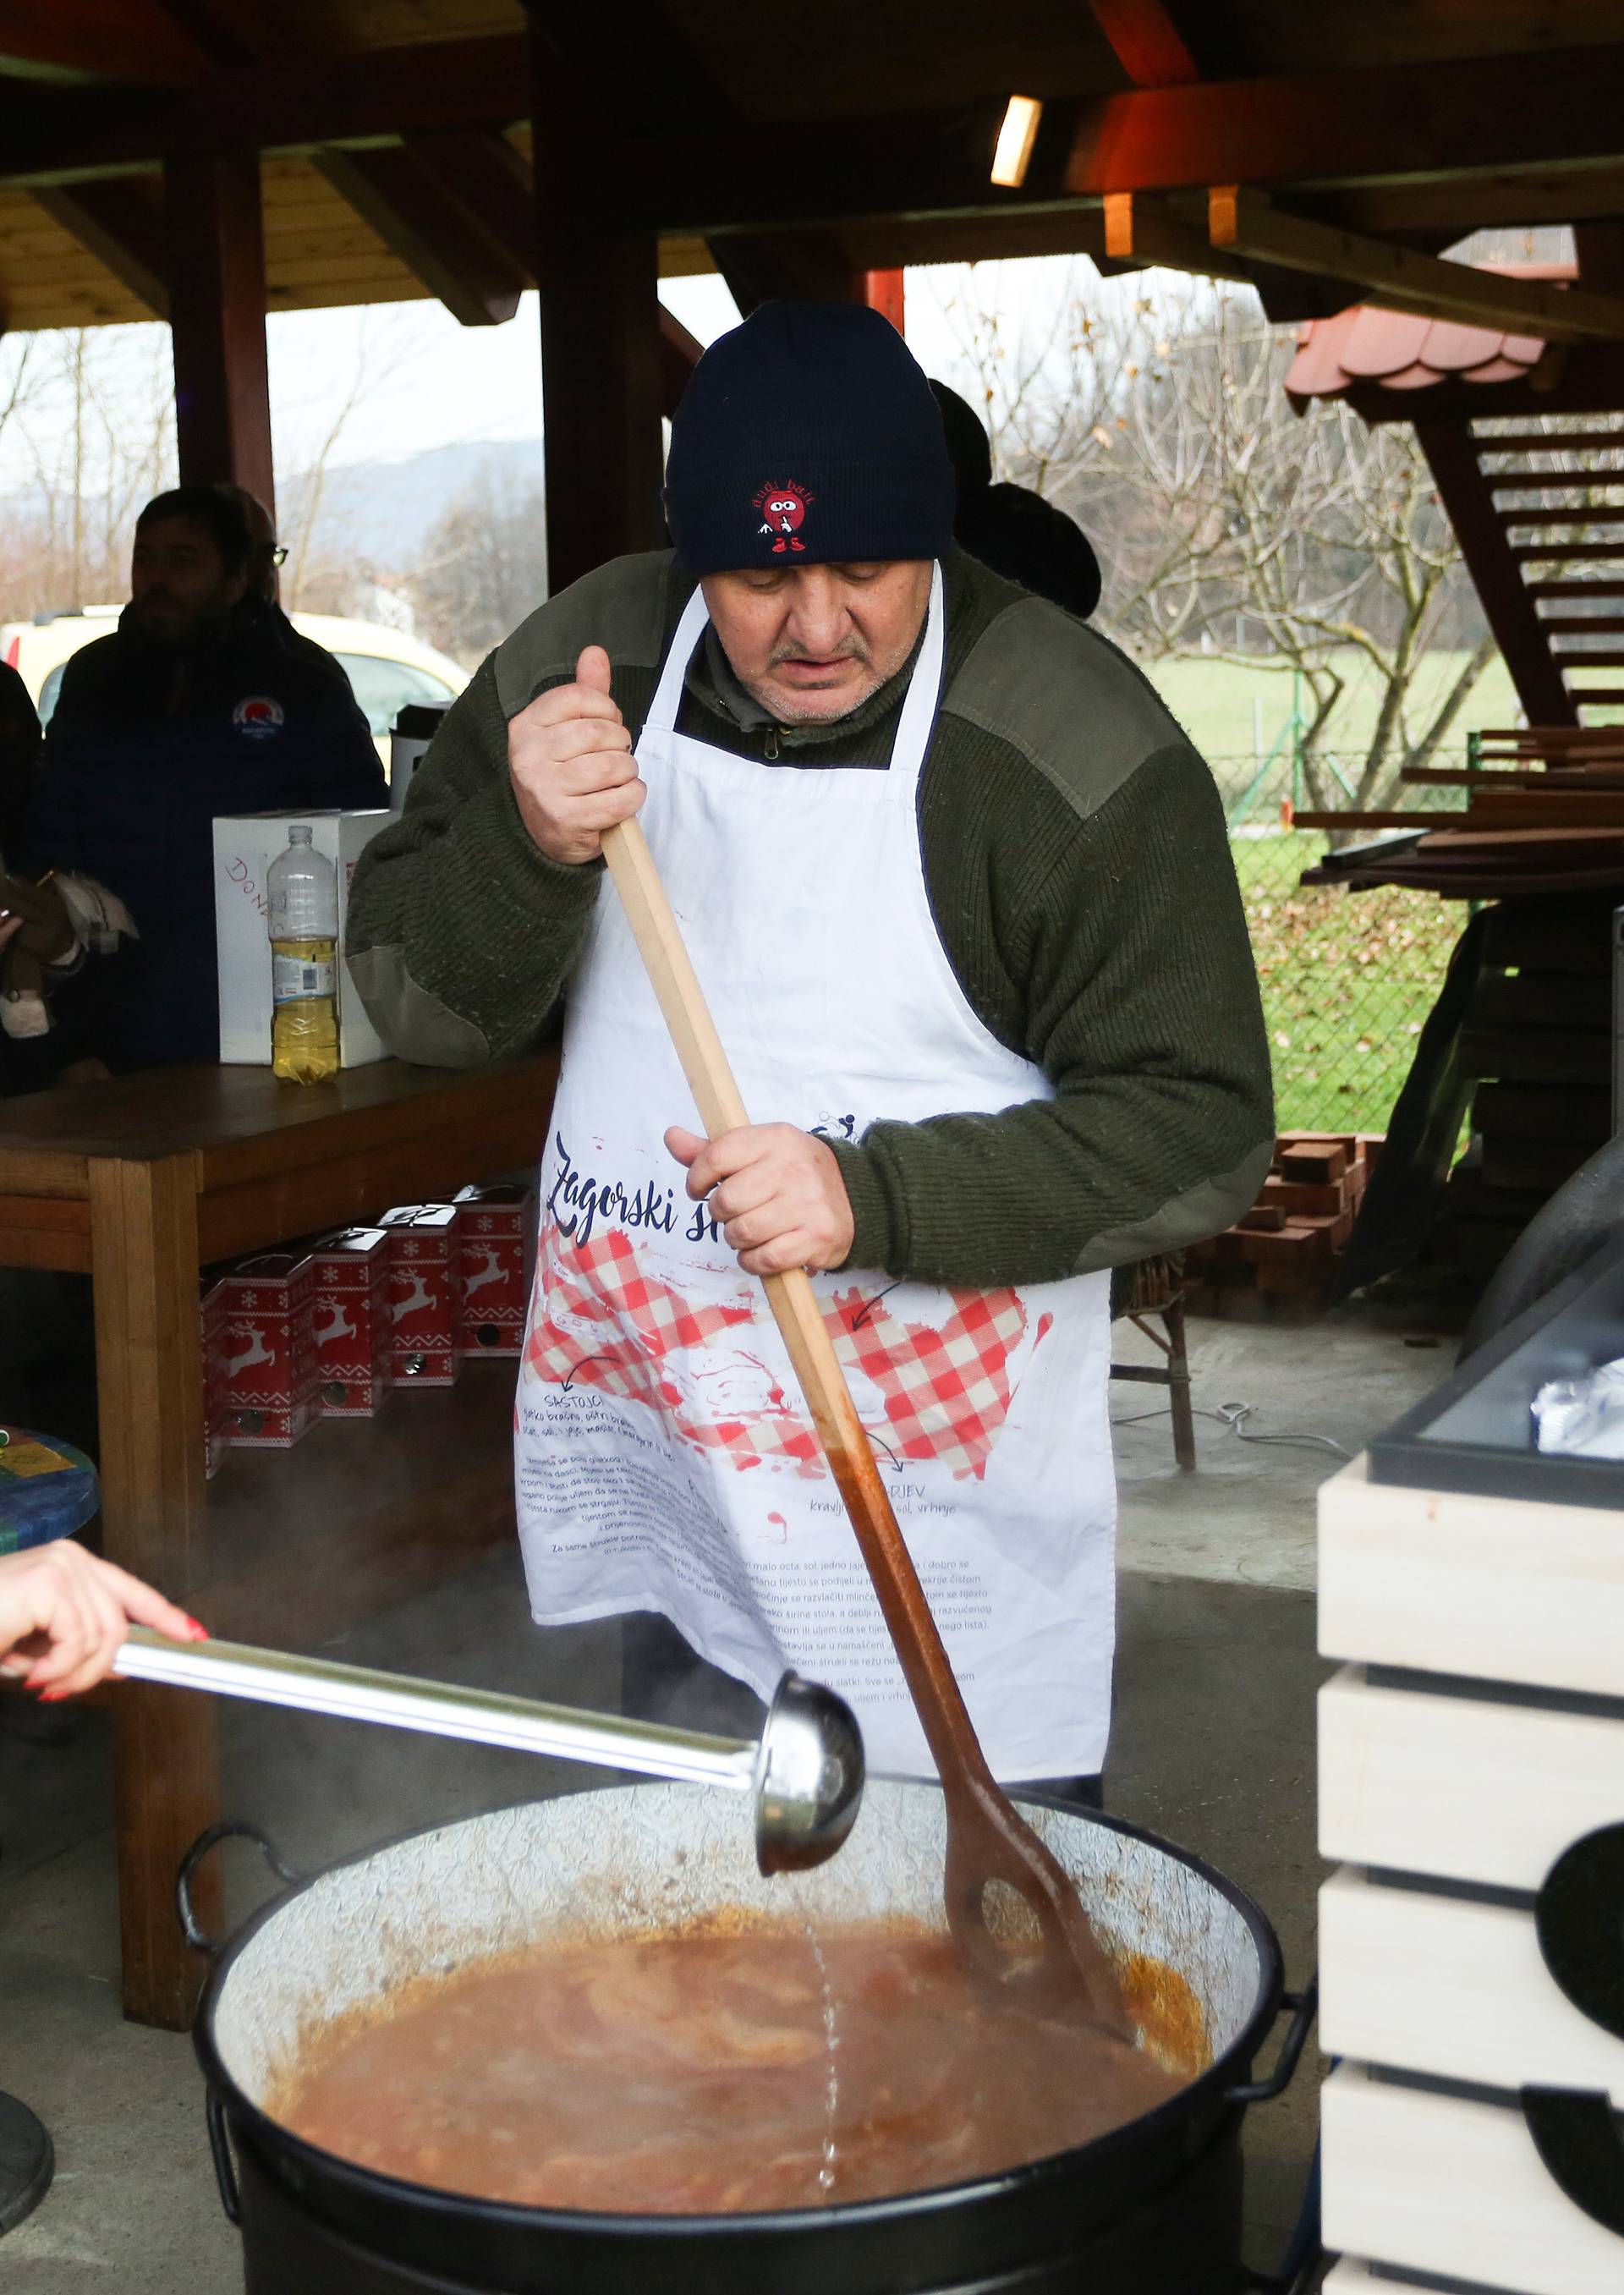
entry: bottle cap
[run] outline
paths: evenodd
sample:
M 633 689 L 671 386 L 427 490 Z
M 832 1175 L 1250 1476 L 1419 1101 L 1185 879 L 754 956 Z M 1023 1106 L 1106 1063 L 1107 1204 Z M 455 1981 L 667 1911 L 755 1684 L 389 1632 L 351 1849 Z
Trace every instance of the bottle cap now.
M 306 825 L 290 826 L 289 834 L 290 845 L 311 845 L 313 839 L 313 832 L 311 827 Z

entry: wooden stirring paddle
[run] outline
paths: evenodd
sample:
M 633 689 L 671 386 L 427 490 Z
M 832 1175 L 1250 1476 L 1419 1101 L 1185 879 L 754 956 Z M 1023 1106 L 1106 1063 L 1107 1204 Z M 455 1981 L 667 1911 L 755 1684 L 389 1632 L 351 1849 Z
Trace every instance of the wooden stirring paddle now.
M 1131 2030 L 1116 1978 L 1070 1882 L 1052 1852 L 1016 1810 L 992 1776 L 806 1272 L 799 1269 L 762 1279 L 852 1523 L 941 1780 L 946 1808 L 945 1907 L 951 1933 L 972 1973 L 998 1997 L 1041 2013 L 1079 2015 L 1125 2036 Z M 603 832 L 604 853 L 706 1132 L 711 1138 L 750 1122 L 641 826 L 630 819 Z M 1036 1918 L 1040 1941 L 1036 1957 L 1017 1957 L 989 1922 L 989 1893 L 1000 1882 L 1015 1891 Z

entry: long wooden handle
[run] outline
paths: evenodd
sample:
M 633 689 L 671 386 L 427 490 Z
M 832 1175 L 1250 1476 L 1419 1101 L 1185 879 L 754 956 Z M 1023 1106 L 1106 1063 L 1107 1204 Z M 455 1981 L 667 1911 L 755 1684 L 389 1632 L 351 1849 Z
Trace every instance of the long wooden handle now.
M 967 1708 L 853 1401 L 815 1293 L 804 1270 L 763 1278 L 766 1294 L 828 1459 L 847 1507 L 934 1757 L 945 1782 L 954 1769 L 992 1779 Z M 751 1122 L 640 824 L 633 818 L 606 830 L 602 841 L 607 862 L 708 1137 Z
M 763 1278 L 766 1294 L 851 1522 L 942 1784 L 947 1815 L 945 1899 L 949 1925 L 969 1966 L 996 1997 L 1009 1997 L 1009 1956 L 989 1926 L 988 1883 L 1004 1881 L 1038 1917 L 1042 1950 L 1019 1980 L 1044 2011 L 1081 2012 L 1119 2036 L 1130 2030 L 1118 1985 L 1072 1886 L 1057 1860 L 995 1784 L 858 1414 L 813 1288 L 804 1269 Z M 602 848 L 706 1131 L 711 1138 L 750 1121 L 641 826 L 632 818 L 604 832 Z

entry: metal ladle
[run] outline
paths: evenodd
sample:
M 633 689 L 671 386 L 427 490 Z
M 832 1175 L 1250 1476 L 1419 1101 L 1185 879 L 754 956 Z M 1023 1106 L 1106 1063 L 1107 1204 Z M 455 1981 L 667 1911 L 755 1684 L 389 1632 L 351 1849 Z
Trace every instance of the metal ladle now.
M 861 1803 L 865 1774 L 861 1736 L 849 1705 L 828 1689 L 788 1671 L 779 1683 L 758 1742 L 660 1727 L 638 1720 L 221 1641 L 184 1645 L 135 1625 L 113 1664 L 120 1677 L 298 1710 L 750 1793 L 755 1800 L 756 1860 L 763 1875 L 811 1869 L 832 1857 L 849 1835 Z

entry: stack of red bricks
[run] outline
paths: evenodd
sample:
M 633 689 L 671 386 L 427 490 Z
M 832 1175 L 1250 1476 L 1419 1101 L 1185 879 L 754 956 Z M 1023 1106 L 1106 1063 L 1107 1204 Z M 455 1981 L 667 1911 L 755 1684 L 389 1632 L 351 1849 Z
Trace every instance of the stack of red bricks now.
M 1379 1135 L 1293 1131 L 1278 1135 L 1275 1159 L 1255 1206 L 1228 1230 L 1187 1250 L 1186 1305 L 1193 1312 L 1238 1319 L 1307 1318 L 1326 1305 L 1339 1258 L 1351 1238 L 1357 1212 L 1383 1143 Z

